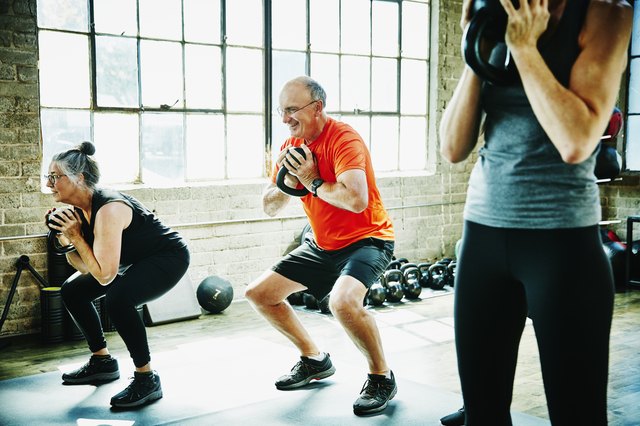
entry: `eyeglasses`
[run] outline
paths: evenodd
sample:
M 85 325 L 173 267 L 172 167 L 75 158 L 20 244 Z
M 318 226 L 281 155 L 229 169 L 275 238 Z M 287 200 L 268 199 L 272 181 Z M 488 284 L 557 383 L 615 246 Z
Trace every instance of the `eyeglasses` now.
M 314 103 L 319 101 L 319 99 L 315 100 L 314 100 L 300 108 L 294 107 L 280 108 L 279 106 L 277 109 L 278 114 L 282 117 L 285 115 L 291 116 L 292 115 L 309 106 Z
M 53 174 L 49 174 L 47 175 L 43 175 L 44 179 L 46 179 L 47 180 L 49 184 L 54 185 L 56 184 L 57 180 L 67 175 L 59 175 Z

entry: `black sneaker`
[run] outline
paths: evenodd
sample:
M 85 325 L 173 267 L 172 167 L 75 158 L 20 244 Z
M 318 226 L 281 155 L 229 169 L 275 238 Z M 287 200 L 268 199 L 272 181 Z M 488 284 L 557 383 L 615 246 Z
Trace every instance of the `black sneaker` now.
M 322 361 L 317 361 L 301 355 L 301 360 L 296 363 L 289 374 L 279 377 L 275 383 L 276 388 L 280 390 L 287 390 L 301 387 L 308 384 L 313 380 L 319 380 L 330 376 L 334 374 L 335 370 L 330 359 L 330 355 L 327 353 Z
M 155 371 L 150 373 L 144 373 L 134 372 L 134 378 L 127 388 L 122 391 L 111 398 L 111 406 L 119 408 L 126 408 L 137 407 L 159 399 L 163 397 L 159 375 Z
M 385 375 L 368 374 L 368 378 L 361 391 L 359 398 L 354 402 L 353 406 L 354 414 L 359 415 L 366 415 L 376 413 L 382 411 L 387 407 L 388 403 L 397 393 L 397 387 L 393 373 L 391 371 L 391 378 L 387 379 Z
M 447 426 L 464 426 L 466 419 L 464 406 L 457 411 L 441 418 L 440 420 L 442 425 Z
M 62 375 L 62 379 L 65 383 L 72 384 L 86 384 L 109 381 L 115 380 L 120 377 L 117 360 L 111 357 L 97 356 L 93 355 L 87 363 L 78 369 Z

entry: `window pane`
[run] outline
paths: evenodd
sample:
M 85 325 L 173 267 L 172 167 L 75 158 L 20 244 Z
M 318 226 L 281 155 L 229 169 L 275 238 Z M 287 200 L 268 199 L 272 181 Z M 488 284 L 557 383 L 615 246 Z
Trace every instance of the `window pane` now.
M 631 60 L 630 69 L 630 76 L 628 94 L 628 113 L 636 113 L 636 114 L 640 113 L 640 58 L 636 58 Z
M 429 8 L 427 4 L 422 4 L 403 1 L 402 26 L 402 56 L 427 59 L 429 52 Z
M 261 116 L 247 115 L 228 115 L 227 120 L 227 156 L 228 160 L 227 165 L 229 178 L 255 178 L 264 176 L 264 155 L 265 149 L 263 120 Z
M 305 75 L 305 70 L 306 58 L 305 53 L 273 51 L 272 58 L 272 79 L 273 101 L 273 110 L 279 106 L 279 94 L 284 84 L 291 79 L 301 75 Z
M 170 185 L 183 180 L 184 172 L 183 127 L 183 115 L 174 113 L 144 113 L 142 117 L 142 147 L 141 151 L 142 163 L 142 182 L 147 183 L 165 185 Z
M 640 171 L 640 116 L 636 115 L 628 116 L 627 125 L 627 140 L 625 160 L 626 160 L 626 169 L 634 171 Z
M 398 32 L 398 4 L 384 1 L 372 1 L 372 52 L 374 55 L 391 56 L 398 56 L 399 47 Z
M 392 171 L 397 170 L 398 164 L 398 117 L 372 117 L 371 132 L 371 152 L 374 169 L 378 171 Z
M 137 60 L 137 44 L 135 39 L 105 36 L 96 36 L 96 56 L 97 102 L 99 106 L 124 107 L 138 107 L 138 83 Z
M 226 75 L 227 81 L 227 110 L 240 111 L 263 112 L 263 71 L 262 52 L 254 49 L 227 48 L 227 71 Z
M 311 77 L 320 83 L 326 92 L 327 102 L 326 108 L 332 111 L 336 111 L 340 110 L 340 104 L 339 99 L 340 95 L 339 64 L 339 58 L 337 55 L 323 54 L 311 54 Z
M 397 59 L 392 59 L 372 58 L 372 98 L 371 102 L 373 111 L 378 111 L 393 112 L 397 111 L 397 88 L 398 84 L 397 77 Z
M 404 114 L 415 114 L 426 115 L 427 111 L 427 62 L 415 60 L 402 60 L 401 65 L 401 112 Z
M 42 168 L 43 174 L 47 173 L 50 162 L 54 154 L 74 148 L 83 141 L 91 141 L 90 115 L 89 111 L 70 110 L 54 110 L 42 108 L 40 112 L 41 126 L 43 145 L 43 159 Z M 44 182 L 41 188 L 45 189 Z
M 185 47 L 185 70 L 186 100 L 187 108 L 218 109 L 222 109 L 222 79 L 221 48 L 213 46 L 193 45 L 187 44 Z
M 190 41 L 208 43 L 220 43 L 220 4 L 219 0 L 185 0 L 183 4 L 184 10 L 184 26 L 185 40 Z
M 640 7 L 634 7 L 634 19 L 633 17 L 634 22 L 632 35 L 631 50 L 631 55 L 635 56 L 640 54 Z
M 351 111 L 360 110 L 369 111 L 370 107 L 370 76 L 369 58 L 349 56 L 342 56 L 342 63 L 341 86 L 342 89 L 341 96 L 341 111 Z
M 226 1 L 226 11 L 227 15 L 226 26 L 227 43 L 235 45 L 256 46 L 263 46 L 262 0 L 249 0 L 237 1 Z
M 342 1 L 341 40 L 342 53 L 370 54 L 370 0 L 350 0 L 348 1 Z
M 96 151 L 95 157 L 100 167 L 102 183 L 130 183 L 138 180 L 139 164 L 139 117 L 137 113 L 94 113 L 94 128 Z
M 180 43 L 151 41 L 140 41 L 142 100 L 144 106 L 157 108 L 163 105 L 182 107 L 183 86 L 182 75 L 182 58 Z
M 427 119 L 420 117 L 402 117 L 400 123 L 400 170 L 423 170 L 426 166 L 426 145 Z
M 48 28 L 86 32 L 88 31 L 88 2 L 85 0 L 37 0 L 37 12 L 38 26 L 42 28 Z
M 42 106 L 86 107 L 90 107 L 89 80 L 89 67 L 88 60 L 89 56 L 88 37 L 83 35 L 44 31 L 39 31 L 39 56 L 40 94 L 40 102 Z
M 174 40 L 182 40 L 182 21 L 181 0 L 139 0 L 140 22 L 140 33 L 141 37 L 156 38 Z
M 369 150 L 371 148 L 371 144 L 370 129 L 371 128 L 370 119 L 368 116 L 360 115 L 345 115 L 339 119 L 352 127 L 362 138 Z
M 118 35 L 137 36 L 137 13 L 135 0 L 94 0 L 94 9 L 95 31 L 98 33 L 106 33 Z
M 187 179 L 192 180 L 217 179 L 223 179 L 225 176 L 225 146 L 224 115 L 202 114 L 188 114 L 186 121 L 186 151 Z
M 274 48 L 306 50 L 306 9 L 304 1 L 296 0 L 273 0 L 272 5 L 272 42 Z
M 327 52 L 338 53 L 340 48 L 340 34 L 339 19 L 340 15 L 339 0 L 311 0 L 310 5 L 310 42 L 312 51 L 323 51 Z

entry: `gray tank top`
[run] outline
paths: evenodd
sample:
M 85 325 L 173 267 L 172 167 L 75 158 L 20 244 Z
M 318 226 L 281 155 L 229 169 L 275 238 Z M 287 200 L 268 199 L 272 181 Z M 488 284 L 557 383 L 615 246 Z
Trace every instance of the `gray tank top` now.
M 560 155 L 538 122 L 528 101 L 522 85 L 502 87 L 484 83 L 481 94 L 481 103 L 485 114 L 485 144 L 479 151 L 479 157 L 471 174 L 464 213 L 464 219 L 492 227 L 538 229 L 584 227 L 597 224 L 601 217 L 599 193 L 594 173 L 595 153 L 582 163 L 571 165 L 563 162 Z M 541 42 L 540 51 L 547 64 L 560 83 L 567 87 L 572 66 L 579 53 L 577 41 L 586 13 L 589 1 L 585 0 L 569 1 L 557 28 L 550 38 Z

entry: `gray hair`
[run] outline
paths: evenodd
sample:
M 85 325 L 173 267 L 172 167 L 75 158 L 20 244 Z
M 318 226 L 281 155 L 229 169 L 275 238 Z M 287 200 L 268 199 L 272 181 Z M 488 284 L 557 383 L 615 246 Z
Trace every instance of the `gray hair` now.
M 100 172 L 97 162 L 91 157 L 95 152 L 95 146 L 90 142 L 85 141 L 75 148 L 54 155 L 51 162 L 54 163 L 60 168 L 61 172 L 67 176 L 73 183 L 78 183 L 78 175 L 81 174 L 84 176 L 84 184 L 91 189 L 95 189 L 100 177 Z
M 326 93 L 323 87 L 315 80 L 310 77 L 306 76 L 302 76 L 295 79 L 304 85 L 309 91 L 310 95 L 313 100 L 317 100 L 321 101 L 323 105 L 323 110 L 326 106 Z

